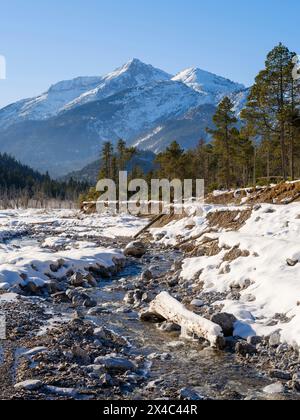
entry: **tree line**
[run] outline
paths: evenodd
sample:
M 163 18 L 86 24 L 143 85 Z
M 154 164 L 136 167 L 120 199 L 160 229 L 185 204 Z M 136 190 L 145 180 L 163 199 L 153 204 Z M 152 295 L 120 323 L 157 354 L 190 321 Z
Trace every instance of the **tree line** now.
M 72 179 L 66 182 L 62 182 L 51 179 L 48 173 L 43 175 L 27 166 L 22 164 L 12 157 L 6 154 L 0 154 L 0 201 L 9 203 L 17 200 L 19 202 L 21 198 L 22 203 L 25 203 L 32 199 L 40 201 L 40 202 L 49 199 L 53 199 L 61 201 L 72 201 L 77 202 L 80 194 L 86 192 L 89 188 L 88 184 L 75 181 Z
M 264 69 L 258 74 L 248 96 L 246 104 L 239 114 L 231 97 L 225 97 L 220 103 L 213 118 L 214 127 L 207 130 L 211 141 L 200 139 L 197 147 L 193 150 L 183 150 L 175 140 L 168 146 L 165 151 L 157 155 L 156 161 L 157 167 L 150 172 L 144 175 L 142 168 L 133 168 L 129 176 L 133 178 L 142 178 L 149 181 L 154 178 L 165 179 L 204 179 L 207 191 L 253 186 L 253 185 L 300 179 L 300 80 L 292 76 L 295 63 L 294 59 L 296 55 L 280 42 L 267 56 Z M 115 147 L 109 142 L 105 143 L 102 150 L 101 157 L 103 163 L 98 179 L 106 178 L 113 179 L 118 183 L 118 171 L 126 169 L 126 163 L 138 151 L 133 148 L 128 148 L 122 139 Z M 94 187 L 84 199 L 89 200 L 98 198 L 96 191 Z

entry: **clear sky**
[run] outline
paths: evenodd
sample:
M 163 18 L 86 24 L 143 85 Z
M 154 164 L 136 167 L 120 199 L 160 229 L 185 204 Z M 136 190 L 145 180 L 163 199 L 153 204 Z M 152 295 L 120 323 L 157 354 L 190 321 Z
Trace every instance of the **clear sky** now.
M 104 74 L 134 57 L 154 65 L 174 74 L 187 67 L 196 66 L 248 85 L 252 83 L 257 72 L 262 68 L 266 53 L 281 40 L 293 51 L 300 53 L 300 31 L 299 26 L 300 0 L 116 0 L 0 0 L 0 55 L 5 55 L 7 62 L 7 81 L 0 80 L 0 107 L 21 98 L 33 96 L 46 90 L 52 83 L 81 75 L 97 75 Z

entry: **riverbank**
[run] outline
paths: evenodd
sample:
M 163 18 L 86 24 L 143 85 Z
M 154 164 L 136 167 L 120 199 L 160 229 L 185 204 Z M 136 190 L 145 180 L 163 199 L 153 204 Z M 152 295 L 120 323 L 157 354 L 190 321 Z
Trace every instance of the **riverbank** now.
M 299 371 L 299 358 L 296 346 L 281 342 L 276 330 L 291 321 L 287 318 L 274 317 L 271 335 L 239 336 L 236 331 L 243 319 L 236 318 L 229 326 L 229 332 L 222 326 L 226 336 L 226 348 L 222 351 L 211 348 L 207 342 L 183 333 L 178 326 L 162 320 L 158 323 L 141 322 L 140 317 L 160 292 L 168 292 L 189 310 L 218 323 L 218 315 L 225 312 L 224 302 L 230 301 L 236 305 L 254 303 L 243 300 L 243 296 L 249 288 L 216 290 L 207 288 L 205 269 L 217 270 L 211 262 L 211 258 L 225 258 L 220 242 L 225 229 L 238 232 L 252 220 L 252 211 L 231 208 L 235 213 L 220 216 L 211 208 L 202 216 L 189 216 L 155 228 L 143 237 L 138 249 L 145 248 L 140 259 L 123 253 L 131 238 L 148 222 L 130 217 L 116 217 L 84 216 L 80 213 L 68 212 L 49 213 L 45 212 L 1 212 L 0 222 L 2 231 L 12 232 L 2 241 L 0 271 L 2 276 L 7 274 L 7 264 L 18 264 L 24 271 L 24 254 L 29 247 L 32 256 L 31 265 L 38 266 L 43 258 L 54 263 L 64 255 L 64 264 L 51 271 L 51 281 L 62 290 L 52 290 L 38 282 L 36 290 L 23 288 L 16 282 L 2 290 L 0 298 L 0 311 L 5 314 L 7 322 L 7 339 L 1 341 L 0 356 L 0 394 L 2 399 L 154 399 L 299 399 L 296 376 Z M 225 262 L 231 266 L 248 257 L 232 247 L 224 252 L 232 257 Z M 262 208 L 254 210 L 262 219 L 272 214 Z M 106 267 L 100 263 L 104 253 L 112 259 Z M 220 267 L 216 276 L 220 285 L 227 272 L 219 275 Z M 72 259 L 73 273 L 64 267 Z M 204 237 L 188 241 L 205 231 Z M 119 255 L 119 265 L 112 256 Z M 85 254 L 78 257 L 84 248 Z M 276 226 L 282 226 L 283 219 Z

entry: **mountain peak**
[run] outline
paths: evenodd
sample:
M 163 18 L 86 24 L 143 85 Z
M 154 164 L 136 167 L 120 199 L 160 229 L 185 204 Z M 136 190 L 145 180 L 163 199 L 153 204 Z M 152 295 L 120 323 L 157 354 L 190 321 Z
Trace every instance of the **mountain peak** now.
M 139 79 L 140 77 L 144 78 L 148 78 L 149 80 L 144 79 L 142 84 L 146 83 L 144 82 L 163 81 L 170 80 L 173 76 L 157 68 L 156 68 L 149 64 L 147 64 L 136 58 L 133 58 L 127 62 L 127 63 L 108 74 L 104 79 L 107 80 L 115 79 L 125 74 Z
M 201 69 L 196 67 L 192 67 L 184 70 L 176 75 L 172 80 L 175 81 L 179 81 L 187 85 L 199 93 L 206 95 L 208 100 L 211 100 L 211 97 L 214 96 L 218 103 L 224 96 L 241 91 L 241 90 L 246 89 L 244 85 L 237 83 L 225 78 Z

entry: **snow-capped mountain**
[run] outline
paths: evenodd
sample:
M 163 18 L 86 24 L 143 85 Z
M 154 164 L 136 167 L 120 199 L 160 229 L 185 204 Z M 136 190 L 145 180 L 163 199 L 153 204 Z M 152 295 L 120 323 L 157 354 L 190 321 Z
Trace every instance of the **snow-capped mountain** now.
M 233 82 L 227 79 L 216 75 L 198 68 L 189 68 L 176 75 L 172 80 L 177 82 L 179 81 L 185 84 L 203 96 L 203 103 L 216 105 L 227 95 L 238 92 L 246 88 L 244 85 Z
M 29 120 L 42 120 L 53 117 L 66 110 L 94 101 L 104 99 L 121 91 L 150 83 L 170 80 L 172 76 L 150 65 L 145 64 L 137 59 L 133 59 L 123 66 L 103 77 L 81 77 L 71 80 L 60 82 L 50 87 L 48 91 L 34 98 L 23 100 L 9 106 L 0 111 L 0 128 L 18 122 Z
M 146 150 L 161 151 L 172 141 L 176 139 L 183 147 L 188 148 L 195 146 L 200 138 L 206 135 L 206 127 L 210 125 L 216 105 L 225 95 L 230 95 L 233 99 L 238 113 L 246 95 L 244 86 L 204 71 L 197 69 L 186 70 L 175 77 L 152 66 L 135 59 L 103 77 L 82 77 L 67 81 L 60 82 L 54 85 L 45 93 L 35 98 L 19 101 L 0 110 L 0 152 L 7 152 L 35 168 L 59 176 L 74 170 L 80 169 L 97 158 L 103 141 L 117 141 L 121 136 L 128 142 Z
M 42 120 L 53 117 L 63 110 L 66 105 L 87 91 L 94 89 L 101 81 L 101 77 L 80 77 L 72 80 L 60 82 L 50 87 L 48 91 L 34 98 L 22 100 L 8 106 L 0 110 L 0 128 L 7 127 L 13 124 L 28 120 Z

